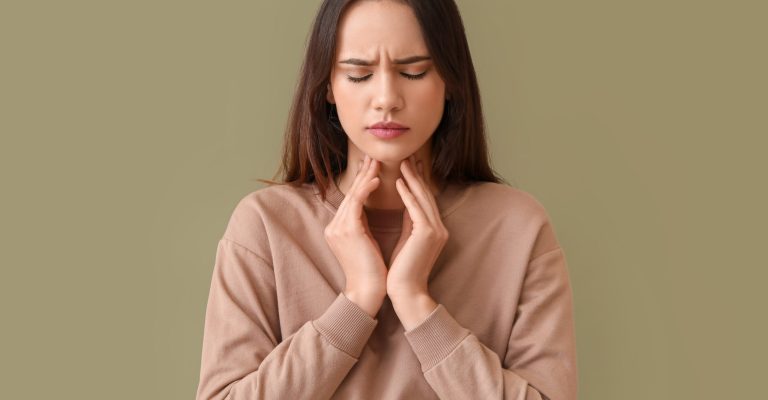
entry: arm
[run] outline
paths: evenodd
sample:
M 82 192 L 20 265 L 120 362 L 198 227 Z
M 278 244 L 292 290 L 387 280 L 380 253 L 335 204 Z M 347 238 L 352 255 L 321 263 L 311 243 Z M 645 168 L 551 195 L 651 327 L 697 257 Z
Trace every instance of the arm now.
M 319 318 L 307 322 L 290 336 L 280 340 L 280 332 L 274 274 L 271 266 L 253 251 L 225 238 L 219 241 L 206 312 L 199 384 L 196 396 L 196 400 L 223 399 L 329 399 L 357 361 L 364 346 L 378 322 L 341 293 Z
M 520 302 L 504 360 L 486 346 L 471 332 L 459 324 L 441 303 L 421 323 L 406 331 L 405 335 L 421 364 L 424 377 L 441 399 L 455 399 L 478 398 L 486 399 L 575 400 L 577 396 L 577 374 L 571 290 L 563 251 L 559 247 L 538 256 L 529 263 Z

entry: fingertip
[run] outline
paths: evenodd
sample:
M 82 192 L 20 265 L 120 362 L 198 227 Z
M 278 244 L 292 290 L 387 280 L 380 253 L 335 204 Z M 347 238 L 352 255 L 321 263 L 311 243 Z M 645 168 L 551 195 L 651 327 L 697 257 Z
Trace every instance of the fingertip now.
M 379 186 L 380 182 L 380 178 L 377 177 L 373 177 L 368 183 L 368 189 L 367 191 L 369 195 L 372 191 L 373 191 Z
M 403 179 L 401 178 L 397 178 L 395 184 L 396 182 L 396 188 L 399 190 L 403 184 Z

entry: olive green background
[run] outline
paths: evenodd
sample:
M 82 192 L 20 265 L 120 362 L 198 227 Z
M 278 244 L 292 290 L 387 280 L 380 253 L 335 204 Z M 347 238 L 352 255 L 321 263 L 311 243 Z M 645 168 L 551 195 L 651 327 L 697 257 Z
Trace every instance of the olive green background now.
M 191 399 L 197 387 L 204 314 L 217 242 L 238 199 L 263 186 L 254 179 L 272 177 L 278 165 L 284 127 L 309 28 L 320 1 L 221 1 L 35 2 L 3 1 L 0 7 L 0 178 L 3 204 L 0 208 L 1 280 L 0 397 L 18 399 Z M 481 87 L 494 168 L 511 183 L 537 197 L 547 207 L 566 253 L 575 297 L 581 399 L 729 399 L 764 395 L 766 347 L 766 203 L 768 80 L 766 4 L 755 1 L 464 1 L 459 2 Z

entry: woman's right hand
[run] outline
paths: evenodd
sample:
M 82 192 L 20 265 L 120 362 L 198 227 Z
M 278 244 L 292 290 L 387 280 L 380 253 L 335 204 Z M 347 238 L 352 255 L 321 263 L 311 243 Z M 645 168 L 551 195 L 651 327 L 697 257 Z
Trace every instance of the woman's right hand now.
M 366 155 L 357 172 L 354 181 L 346 194 L 335 215 L 324 231 L 326 241 L 342 267 L 346 280 L 345 295 L 372 316 L 376 315 L 386 295 L 387 268 L 382 257 L 380 247 L 370 232 L 366 215 L 362 206 L 368 197 L 380 184 L 380 180 L 377 176 L 379 169 L 379 162 Z

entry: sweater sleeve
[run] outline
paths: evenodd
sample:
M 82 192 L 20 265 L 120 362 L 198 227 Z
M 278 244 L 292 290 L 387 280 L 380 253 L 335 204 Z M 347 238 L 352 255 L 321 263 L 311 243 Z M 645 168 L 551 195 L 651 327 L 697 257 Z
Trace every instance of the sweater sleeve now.
M 363 348 L 378 322 L 340 292 L 321 317 L 307 322 L 291 335 L 281 340 L 274 272 L 271 266 L 259 255 L 231 240 L 224 238 L 219 241 L 207 304 L 204 327 L 200 376 L 196 399 L 329 399 L 359 358 Z
M 577 376 L 574 327 L 572 311 L 572 296 L 564 254 L 561 247 L 540 255 L 529 263 L 515 320 L 503 360 L 492 350 L 479 341 L 478 337 L 458 323 L 441 303 L 426 319 L 405 334 L 421 365 L 425 379 L 441 399 L 456 399 L 479 398 L 486 399 L 573 400 L 577 399 Z

